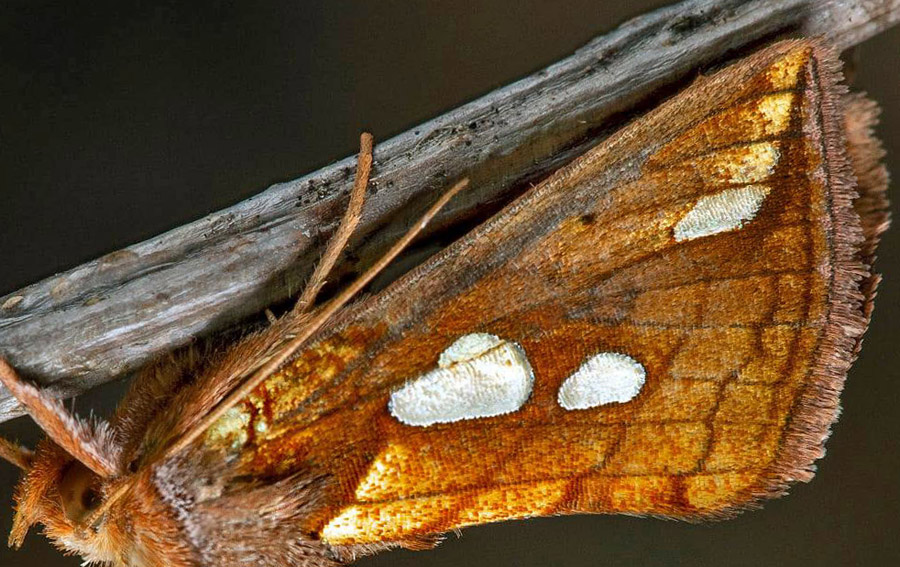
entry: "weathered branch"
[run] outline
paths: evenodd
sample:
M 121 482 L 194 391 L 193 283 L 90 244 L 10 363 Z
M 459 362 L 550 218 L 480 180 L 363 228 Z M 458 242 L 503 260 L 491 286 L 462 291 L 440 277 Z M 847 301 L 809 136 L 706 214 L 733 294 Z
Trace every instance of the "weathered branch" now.
M 622 123 L 627 115 L 690 77 L 695 70 L 780 34 L 826 35 L 842 49 L 857 44 L 900 20 L 900 0 L 688 0 L 635 19 L 548 68 L 421 125 L 377 146 L 375 168 L 365 213 L 343 269 L 355 272 L 375 259 L 454 178 L 470 176 L 473 187 L 443 214 L 435 229 L 468 224 L 596 142 Z M 341 213 L 352 181 L 353 157 L 291 182 L 274 185 L 256 197 L 145 242 L 133 245 L 0 298 L 0 354 L 23 372 L 64 395 L 73 395 L 134 369 L 163 352 L 182 346 L 197 336 L 225 328 L 298 290 Z M 0 422 L 22 413 L 5 390 L 0 395 Z

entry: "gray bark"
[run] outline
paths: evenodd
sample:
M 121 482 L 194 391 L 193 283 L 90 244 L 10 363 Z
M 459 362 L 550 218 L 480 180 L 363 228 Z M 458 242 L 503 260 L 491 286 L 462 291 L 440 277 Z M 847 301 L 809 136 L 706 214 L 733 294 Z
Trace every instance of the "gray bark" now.
M 690 0 L 641 16 L 594 40 L 566 59 L 377 145 L 375 166 L 364 217 L 340 271 L 346 276 L 360 271 L 388 247 L 451 181 L 467 175 L 472 187 L 446 208 L 429 233 L 471 225 L 535 181 L 598 142 L 636 112 L 689 79 L 698 69 L 734 56 L 766 40 L 785 35 L 824 35 L 842 51 L 888 28 L 900 19 L 900 0 Z M 350 157 L 296 180 L 275 185 L 253 198 L 157 237 L 110 254 L 0 298 L 0 356 L 60 396 L 74 395 L 128 372 L 167 351 L 234 324 L 297 291 L 341 215 L 352 180 L 355 158 Z M 4 389 L 0 394 L 0 422 L 23 413 L 18 405 Z

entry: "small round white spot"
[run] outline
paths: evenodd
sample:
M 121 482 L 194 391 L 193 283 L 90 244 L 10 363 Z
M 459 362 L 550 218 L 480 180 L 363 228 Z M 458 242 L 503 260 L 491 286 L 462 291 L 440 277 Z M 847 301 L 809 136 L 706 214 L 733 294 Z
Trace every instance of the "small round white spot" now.
M 631 356 L 613 352 L 604 352 L 591 357 L 563 382 L 558 393 L 558 402 L 564 409 L 571 410 L 591 408 L 610 403 L 621 403 L 629 401 L 639 393 L 645 381 L 646 375 L 645 368 Z
M 492 335 L 478 333 L 464 336 L 455 342 L 440 355 L 439 367 L 410 381 L 391 395 L 388 407 L 393 416 L 406 425 L 421 426 L 501 415 L 518 410 L 527 400 L 531 393 L 533 384 L 533 372 L 524 352 L 519 345 Z

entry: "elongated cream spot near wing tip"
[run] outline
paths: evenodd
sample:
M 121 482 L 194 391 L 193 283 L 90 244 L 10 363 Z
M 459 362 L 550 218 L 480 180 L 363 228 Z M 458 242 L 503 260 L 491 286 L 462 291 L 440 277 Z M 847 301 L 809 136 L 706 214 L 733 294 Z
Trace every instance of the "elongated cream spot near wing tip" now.
M 780 151 L 776 143 L 770 142 L 760 142 L 717 154 L 712 158 L 715 171 L 714 179 L 718 179 L 737 184 L 744 184 L 761 182 L 772 175 L 781 157 Z
M 587 409 L 610 403 L 621 403 L 629 401 L 639 393 L 645 381 L 646 373 L 643 365 L 630 356 L 614 352 L 604 352 L 591 357 L 587 360 L 570 376 L 563 382 L 558 393 L 558 403 L 565 409 L 570 410 Z
M 762 114 L 765 119 L 765 127 L 767 135 L 775 135 L 782 134 L 788 127 L 790 123 L 791 112 L 794 106 L 795 92 L 785 92 L 767 95 L 761 99 L 757 105 L 758 111 Z
M 770 190 L 766 185 L 749 185 L 744 187 L 728 189 L 715 194 L 700 198 L 694 206 L 676 225 L 673 230 L 675 240 L 679 242 L 742 228 L 744 224 L 755 217 Z
M 421 426 L 501 415 L 517 410 L 527 401 L 533 387 L 533 372 L 525 354 L 519 345 L 492 335 L 478 333 L 464 336 L 448 347 L 440 357 L 438 368 L 410 381 L 391 395 L 388 408 L 392 415 L 405 425 Z

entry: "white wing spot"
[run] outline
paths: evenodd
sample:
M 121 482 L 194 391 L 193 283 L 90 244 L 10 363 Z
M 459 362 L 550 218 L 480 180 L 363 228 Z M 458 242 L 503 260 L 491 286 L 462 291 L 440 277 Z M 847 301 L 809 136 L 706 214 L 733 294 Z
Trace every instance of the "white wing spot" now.
M 646 374 L 643 366 L 631 356 L 613 352 L 604 352 L 591 357 L 563 382 L 558 393 L 558 403 L 566 410 L 587 409 L 610 403 L 621 403 L 629 401 L 639 393 L 645 381 Z
M 439 355 L 438 366 L 442 368 L 446 368 L 456 363 L 464 362 L 472 360 L 490 350 L 499 346 L 504 342 L 498 337 L 494 335 L 485 333 L 472 333 L 461 337 L 452 344 Z
M 744 187 L 728 189 L 715 194 L 700 198 L 694 206 L 674 227 L 674 239 L 679 242 L 742 228 L 744 224 L 755 217 L 771 189 L 766 185 L 749 185 Z
M 440 355 L 438 368 L 410 381 L 391 395 L 388 407 L 391 414 L 405 425 L 421 426 L 501 415 L 518 410 L 529 398 L 533 385 L 533 371 L 522 348 L 514 343 L 489 334 L 478 333 L 462 336 Z

